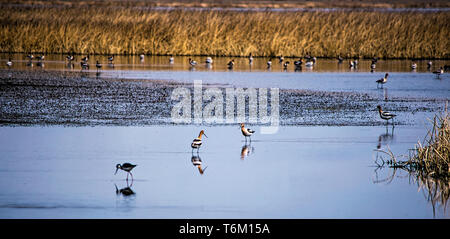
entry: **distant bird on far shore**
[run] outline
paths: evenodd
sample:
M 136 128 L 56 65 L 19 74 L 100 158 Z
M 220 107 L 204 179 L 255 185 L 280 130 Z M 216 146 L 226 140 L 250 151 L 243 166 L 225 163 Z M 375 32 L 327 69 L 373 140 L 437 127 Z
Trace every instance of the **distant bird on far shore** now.
M 213 62 L 212 58 L 211 57 L 207 57 L 205 61 L 206 64 L 212 64 Z
M 272 59 L 269 59 L 267 63 L 267 68 L 271 68 L 272 64 Z
M 139 58 L 140 56 L 140 61 L 143 62 L 144 62 L 145 56 L 144 54 L 140 54 Z
M 44 60 L 45 59 L 45 55 L 40 55 L 42 56 L 37 56 L 36 59 L 40 61 Z
M 396 115 L 386 111 L 383 111 L 380 105 L 378 105 L 377 108 L 379 112 L 380 118 L 386 120 L 387 124 L 388 122 L 388 120 L 392 119 L 392 123 L 394 126 L 394 124 L 393 120 Z
M 253 58 L 252 53 L 250 53 L 249 58 L 249 64 L 252 64 L 253 62 Z
M 189 64 L 192 66 L 196 66 L 197 64 L 197 62 L 196 61 L 191 59 L 190 57 L 189 60 Z
M 437 77 L 437 78 L 441 77 L 439 76 L 444 73 L 444 71 L 443 67 L 440 67 L 440 69 L 436 71 L 433 72 L 433 75 L 434 73 Z
M 69 62 L 74 60 L 74 56 L 72 55 L 68 55 L 66 58 Z
M 114 55 L 112 55 L 108 57 L 108 61 L 109 63 L 113 63 L 114 59 Z
M 417 68 L 417 64 L 413 61 L 411 65 L 411 69 L 414 70 Z
M 89 54 L 81 59 L 83 63 L 84 61 L 86 64 L 89 60 Z
M 89 69 L 89 64 L 86 62 L 82 62 L 84 61 L 80 62 L 80 63 L 82 70 L 85 69 Z
M 11 67 L 13 63 L 12 62 L 11 58 L 10 57 L 6 63 L 7 66 L 10 67 Z
M 387 81 L 387 79 L 389 75 L 387 72 L 384 77 L 385 78 L 382 78 L 376 81 L 377 85 L 377 89 L 381 83 L 381 88 L 383 88 L 383 86 Z
M 338 63 L 342 63 L 344 59 L 339 55 L 338 54 L 337 60 L 338 58 Z
M 234 59 L 232 59 L 232 60 L 228 62 L 227 67 L 228 65 L 228 69 L 231 69 L 229 70 L 233 69 L 235 62 L 234 64 Z
M 115 174 L 117 174 L 118 170 L 120 169 L 126 172 L 127 172 L 127 176 L 126 180 L 128 180 L 128 174 L 130 174 L 132 178 L 133 181 L 133 176 L 131 172 L 131 170 L 137 166 L 138 165 L 134 165 L 130 163 L 124 163 L 121 165 L 122 164 L 118 164 L 117 163 L 116 168 Z
M 33 54 L 29 54 L 28 56 L 27 54 L 27 58 L 31 61 L 33 58 L 34 60 L 34 58 Z
M 198 153 L 200 146 L 201 148 L 202 142 L 202 135 L 203 135 L 208 138 L 204 132 L 204 130 L 201 130 L 198 137 L 194 139 L 192 143 L 191 142 L 192 153 L 195 147 L 197 149 L 197 153 Z
M 245 128 L 245 127 L 244 123 L 241 123 L 241 131 L 244 137 L 245 137 L 245 141 L 247 141 L 247 138 L 248 136 L 251 142 L 251 136 L 254 132 L 255 134 L 255 131 L 248 128 Z
M 278 57 L 279 61 L 279 63 L 282 63 L 284 61 L 284 57 L 282 55 Z
M 172 56 L 170 56 L 169 60 L 169 64 L 174 64 L 174 57 Z
M 431 69 L 432 65 L 432 61 L 428 61 L 427 64 L 427 69 Z
M 289 61 L 285 61 L 287 62 L 283 63 L 283 69 L 286 70 L 287 70 L 288 66 L 290 63 Z

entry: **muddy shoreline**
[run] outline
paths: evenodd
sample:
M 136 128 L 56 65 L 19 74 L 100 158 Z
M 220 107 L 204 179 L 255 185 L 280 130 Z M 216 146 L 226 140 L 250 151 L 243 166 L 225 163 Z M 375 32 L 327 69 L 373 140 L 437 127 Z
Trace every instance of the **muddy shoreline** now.
M 163 80 L 133 80 L 96 78 L 95 75 L 75 72 L 0 70 L 0 126 L 49 126 L 53 125 L 74 126 L 93 126 L 100 125 L 123 126 L 169 125 L 174 124 L 171 118 L 171 110 L 178 102 L 171 99 L 172 91 L 179 86 L 189 89 L 193 92 L 193 84 L 188 84 Z M 279 95 L 279 113 L 280 125 L 301 125 L 314 126 L 318 125 L 337 126 L 369 126 L 386 124 L 379 118 L 375 106 L 380 103 L 380 99 L 372 95 L 358 92 L 334 92 L 307 90 L 281 89 Z M 417 115 L 440 111 L 445 103 L 443 99 L 394 97 L 382 104 L 399 115 L 396 125 L 413 125 Z M 248 118 L 248 102 L 246 114 Z M 214 86 L 222 89 L 224 86 Z M 203 102 L 204 107 L 208 102 Z

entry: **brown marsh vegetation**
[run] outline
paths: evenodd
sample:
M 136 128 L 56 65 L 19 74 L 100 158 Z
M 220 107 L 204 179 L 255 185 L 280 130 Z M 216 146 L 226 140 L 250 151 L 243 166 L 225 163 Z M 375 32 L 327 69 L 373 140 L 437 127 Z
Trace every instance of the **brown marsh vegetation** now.
M 340 55 L 344 57 L 416 58 L 449 58 L 450 13 L 446 11 L 429 13 L 423 12 L 252 12 L 226 11 L 186 11 L 182 10 L 158 11 L 137 8 L 108 6 L 102 7 L 87 7 L 82 4 L 56 7 L 35 7 L 5 4 L 0 10 L 0 52 L 41 52 L 45 53 L 114 54 L 194 55 L 231 56 L 245 56 L 251 53 L 255 56 L 303 56 L 308 53 L 318 57 L 336 57 Z

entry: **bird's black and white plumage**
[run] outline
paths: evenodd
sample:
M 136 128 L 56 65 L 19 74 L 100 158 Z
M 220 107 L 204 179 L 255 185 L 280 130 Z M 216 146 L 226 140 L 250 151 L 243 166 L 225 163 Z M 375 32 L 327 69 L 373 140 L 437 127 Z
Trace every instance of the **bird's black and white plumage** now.
M 36 59 L 40 61 L 44 60 L 45 59 L 45 55 L 40 55 L 42 56 L 37 56 Z
M 243 135 L 245 138 L 246 141 L 248 136 L 249 138 L 254 132 L 255 134 L 255 131 L 248 128 L 245 128 L 245 127 L 244 123 L 241 123 L 241 131 Z M 251 138 L 250 139 L 251 141 Z
M 27 57 L 30 61 L 34 59 L 34 55 L 33 54 L 29 54 L 28 56 L 27 54 Z
M 212 64 L 213 62 L 212 58 L 211 57 L 207 57 L 205 61 L 206 64 Z
M 198 156 L 192 155 L 191 160 L 191 161 L 193 165 L 194 166 L 198 168 L 200 174 L 203 175 L 205 171 L 207 169 L 207 165 L 205 168 L 202 168 L 202 162 L 201 158 L 197 155 Z
M 389 75 L 387 72 L 384 77 L 385 78 L 382 78 L 376 81 L 377 85 L 377 88 L 381 83 L 382 88 L 384 83 L 385 84 L 387 81 L 387 79 Z
M 12 64 L 12 61 L 10 57 L 7 62 L 6 61 L 6 65 L 9 67 L 12 66 L 13 62 Z
M 169 59 L 169 64 L 174 64 L 174 58 L 172 55 Z
M 287 70 L 288 66 L 290 63 L 289 61 L 285 61 L 287 62 L 283 63 L 283 69 L 286 70 Z
M 279 61 L 279 63 L 282 63 L 284 61 L 284 57 L 282 55 L 278 57 Z
M 132 176 L 131 170 L 137 166 L 138 165 L 134 165 L 130 163 L 124 163 L 121 165 L 122 164 L 118 164 L 117 163 L 116 168 L 115 174 L 117 174 L 117 171 L 120 169 L 127 172 L 127 181 L 128 179 L 128 174 L 130 174 L 133 180 L 133 174 Z
M 300 58 L 299 60 L 295 61 L 294 60 L 294 64 L 296 67 L 300 67 L 303 63 L 303 60 Z
M 411 70 L 412 68 L 413 70 L 417 68 L 417 64 L 414 62 L 412 62 L 411 66 Z
M 434 73 L 437 77 L 441 77 L 439 76 L 444 73 L 444 71 L 443 67 L 440 67 L 440 69 L 436 71 L 433 72 L 433 75 Z
M 339 55 L 337 58 L 338 59 L 338 63 L 342 63 L 344 59 Z
M 86 64 L 89 60 L 89 55 L 86 56 L 81 59 L 83 63 L 84 61 Z
M 228 70 L 229 68 L 230 70 L 233 69 L 235 62 L 234 64 L 234 59 L 233 59 L 227 63 Z
M 202 144 L 202 135 L 205 135 L 205 137 L 207 137 L 203 130 L 201 130 L 198 137 L 193 140 L 191 144 L 192 151 L 193 149 L 197 149 L 197 153 Z
M 385 120 L 387 121 L 391 119 L 393 120 L 394 117 L 396 117 L 396 115 L 386 111 L 383 111 L 380 105 L 378 105 L 377 108 L 379 112 L 380 118 Z
M 66 58 L 69 62 L 74 60 L 74 56 L 72 55 L 68 55 Z
M 270 58 L 269 61 L 267 63 L 267 68 L 271 68 L 272 64 L 272 60 Z
M 253 58 L 252 53 L 250 53 L 249 58 L 249 64 L 252 64 L 253 62 Z
M 89 69 L 89 64 L 86 62 L 82 61 L 81 63 L 80 61 L 80 65 L 83 71 L 84 68 L 85 69 Z
M 114 55 L 112 55 L 108 57 L 109 64 L 110 62 L 111 64 L 114 60 Z

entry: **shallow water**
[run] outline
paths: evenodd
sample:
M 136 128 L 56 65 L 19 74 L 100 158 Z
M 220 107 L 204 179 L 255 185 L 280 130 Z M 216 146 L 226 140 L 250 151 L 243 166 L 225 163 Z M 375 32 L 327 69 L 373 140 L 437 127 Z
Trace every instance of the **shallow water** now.
M 449 76 L 445 74 L 438 79 L 426 69 L 426 61 L 420 62 L 416 72 L 410 72 L 409 61 L 379 61 L 376 72 L 369 73 L 368 62 L 362 61 L 358 70 L 352 70 L 332 60 L 319 60 L 314 68 L 295 73 L 292 68 L 285 73 L 277 62 L 269 72 L 265 67 L 265 59 L 257 58 L 251 71 L 243 57 L 231 73 L 225 66 L 229 58 L 217 58 L 212 69 L 206 69 L 203 64 L 190 71 L 186 58 L 176 58 L 174 66 L 167 63 L 167 57 L 146 57 L 142 64 L 137 57 L 117 57 L 113 68 L 107 68 L 106 56 L 102 58 L 105 64 L 99 75 L 95 69 L 81 73 L 79 66 L 67 70 L 63 55 L 48 55 L 43 66 L 28 66 L 24 55 L 14 55 L 14 66 L 7 68 L 3 63 L 0 68 L 1 93 L 0 162 L 0 218 L 449 218 L 449 214 L 442 203 L 429 200 L 428 192 L 414 176 L 402 171 L 376 167 L 377 156 L 385 156 L 374 149 L 390 149 L 397 155 L 407 155 L 417 142 L 424 138 L 430 125 L 426 118 L 441 110 L 450 96 Z M 276 134 L 261 134 L 261 124 L 249 125 L 257 131 L 250 145 L 244 141 L 237 124 L 174 124 L 166 113 L 174 104 L 166 98 L 174 87 L 192 87 L 193 80 L 201 80 L 205 87 L 244 87 L 267 88 L 276 87 L 280 89 L 281 126 Z M 373 107 L 380 103 L 398 114 L 395 128 L 383 124 Z M 127 182 L 134 194 L 126 196 L 126 173 L 122 171 L 114 176 L 115 164 L 129 162 L 139 165 L 133 171 L 134 180 Z M 201 129 L 205 129 L 207 136 L 197 158 L 193 157 L 190 144 Z M 377 89 L 375 81 L 383 76 L 385 71 L 392 74 L 383 89 Z M 193 165 L 192 159 L 202 161 L 201 170 Z M 448 62 L 434 61 L 433 69 Z M 0 55 L 3 62 L 8 56 Z

